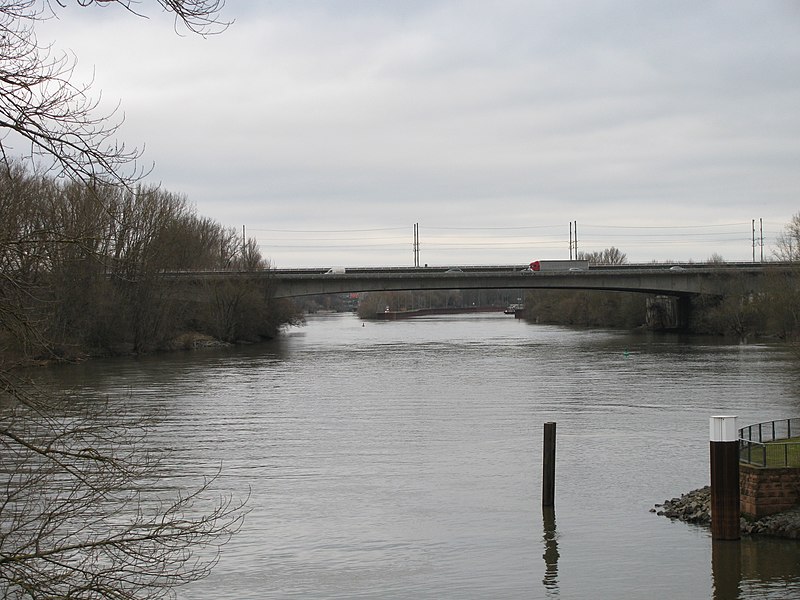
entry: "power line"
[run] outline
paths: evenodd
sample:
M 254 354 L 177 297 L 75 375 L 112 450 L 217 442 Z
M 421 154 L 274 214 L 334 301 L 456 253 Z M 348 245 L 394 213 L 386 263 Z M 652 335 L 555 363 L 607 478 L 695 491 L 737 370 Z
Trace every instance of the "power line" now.
M 405 231 L 407 227 L 388 227 L 386 228 L 377 228 L 355 229 L 325 230 L 305 230 L 283 229 L 250 229 L 250 231 L 269 232 L 302 233 L 314 234 L 319 233 L 344 233 L 359 232 L 382 231 Z
M 635 226 L 613 225 L 586 225 L 582 223 L 582 228 L 593 228 L 616 229 L 682 229 L 705 228 L 730 227 L 739 226 L 748 226 L 751 224 L 747 222 L 738 222 L 736 223 L 717 224 L 695 225 L 682 225 L 660 226 Z
M 425 230 L 424 252 L 447 254 L 472 251 L 482 253 L 489 261 L 492 253 L 545 253 L 552 256 L 553 251 L 565 250 L 568 242 L 564 225 L 523 225 L 466 227 L 452 226 L 436 226 L 426 227 L 414 222 L 412 241 L 408 239 L 408 227 L 371 227 L 336 229 L 283 229 L 279 228 L 247 229 L 247 233 L 256 233 L 257 243 L 265 254 L 286 252 L 323 254 L 352 252 L 361 254 L 373 252 L 379 255 L 406 252 L 410 241 L 414 256 L 414 264 L 419 264 L 421 248 L 420 241 L 421 228 Z M 735 252 L 737 248 L 750 250 L 752 224 L 748 222 L 691 225 L 639 225 L 581 224 L 581 248 L 599 249 L 614 246 L 619 247 L 624 251 L 646 252 L 648 248 L 663 255 L 665 249 L 674 248 L 677 252 L 693 245 L 698 251 Z M 762 251 L 766 240 L 774 239 L 779 228 L 775 227 L 760 235 Z M 576 222 L 572 222 L 570 251 L 576 251 L 577 239 Z

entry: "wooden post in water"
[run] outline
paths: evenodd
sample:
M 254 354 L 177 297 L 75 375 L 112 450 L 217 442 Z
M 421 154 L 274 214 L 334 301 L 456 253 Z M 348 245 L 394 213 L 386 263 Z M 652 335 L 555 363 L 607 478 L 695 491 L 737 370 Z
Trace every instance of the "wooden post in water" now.
M 710 418 L 710 459 L 711 481 L 711 528 L 713 540 L 740 540 L 740 503 L 738 435 L 736 427 L 736 416 L 715 416 Z
M 555 483 L 555 468 L 556 446 L 556 422 L 548 422 L 544 424 L 543 459 L 542 505 L 544 507 L 554 507 Z

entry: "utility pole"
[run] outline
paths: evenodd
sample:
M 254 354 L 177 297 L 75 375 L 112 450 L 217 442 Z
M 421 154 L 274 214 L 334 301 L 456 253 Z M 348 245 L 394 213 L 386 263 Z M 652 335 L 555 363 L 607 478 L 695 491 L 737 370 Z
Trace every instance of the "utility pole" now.
M 578 240 L 577 221 L 573 221 L 574 237 L 574 259 L 577 260 L 578 258 Z M 571 252 L 570 257 L 572 260 L 572 254 Z
M 573 261 L 573 231 L 572 229 L 573 225 L 572 221 L 570 221 L 569 226 L 569 259 Z
M 758 245 L 760 248 L 760 262 L 764 262 L 764 250 L 763 227 L 763 218 L 759 218 L 759 235 L 757 240 L 756 236 L 755 219 L 752 220 L 752 260 L 755 264 L 756 260 L 756 246 Z
M 415 223 L 413 227 L 413 237 L 412 246 L 414 258 L 414 267 L 419 267 L 419 223 Z

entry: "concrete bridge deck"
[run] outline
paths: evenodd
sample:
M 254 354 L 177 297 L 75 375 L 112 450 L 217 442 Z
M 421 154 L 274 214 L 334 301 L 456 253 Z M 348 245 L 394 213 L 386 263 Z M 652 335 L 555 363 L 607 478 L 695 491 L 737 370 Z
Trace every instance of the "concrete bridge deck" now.
M 354 292 L 468 289 L 576 289 L 621 291 L 680 296 L 703 294 L 724 295 L 732 290 L 757 292 L 768 274 L 796 275 L 798 269 L 796 265 L 781 263 L 726 263 L 720 265 L 703 264 L 678 266 L 656 265 L 592 266 L 586 269 L 531 272 L 525 265 L 443 267 L 406 267 L 323 269 L 278 269 L 258 272 L 238 273 L 196 273 L 175 274 L 176 277 L 199 280 L 244 278 L 268 280 L 275 298 Z

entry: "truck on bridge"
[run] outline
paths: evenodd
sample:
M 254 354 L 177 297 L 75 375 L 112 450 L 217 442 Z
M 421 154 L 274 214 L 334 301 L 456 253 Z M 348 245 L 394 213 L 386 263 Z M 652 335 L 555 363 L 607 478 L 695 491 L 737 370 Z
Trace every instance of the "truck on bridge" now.
M 588 270 L 589 266 L 589 260 L 533 260 L 524 271 L 532 273 L 543 271 L 579 271 Z

